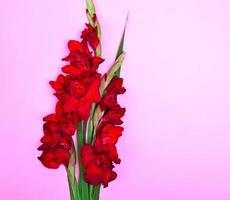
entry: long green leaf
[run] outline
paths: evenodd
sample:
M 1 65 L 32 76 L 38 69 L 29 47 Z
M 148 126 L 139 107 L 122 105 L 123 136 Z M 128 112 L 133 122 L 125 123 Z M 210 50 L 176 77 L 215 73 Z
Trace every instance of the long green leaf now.
M 125 36 L 127 23 L 128 21 L 128 14 L 127 16 L 124 28 L 120 42 L 118 50 L 116 55 L 116 59 L 122 54 L 124 45 Z M 118 77 L 120 76 L 121 66 L 120 67 L 117 71 L 116 70 L 115 76 L 119 76 Z

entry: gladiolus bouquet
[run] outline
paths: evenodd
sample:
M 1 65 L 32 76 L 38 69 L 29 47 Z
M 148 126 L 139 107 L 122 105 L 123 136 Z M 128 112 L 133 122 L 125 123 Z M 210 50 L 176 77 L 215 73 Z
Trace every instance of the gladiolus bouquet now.
M 117 178 L 117 174 L 113 169 L 115 164 L 119 164 L 120 160 L 117 153 L 116 144 L 123 131 L 121 125 L 123 122 L 121 119 L 125 113 L 125 109 L 118 105 L 117 96 L 124 93 L 123 80 L 120 76 L 120 71 L 124 56 L 123 48 L 125 32 L 125 28 L 121 39 L 116 58 L 114 62 L 107 73 L 102 76 L 98 71 L 98 67 L 105 60 L 100 56 L 102 55 L 101 40 L 101 31 L 92 0 L 86 0 L 87 7 L 86 12 L 88 20 L 86 27 L 82 32 L 80 41 L 72 40 L 68 41 L 68 46 L 69 54 L 61 60 L 66 61 L 66 65 L 62 67 L 62 72 L 55 81 L 50 81 L 50 84 L 55 91 L 54 95 L 57 97 L 55 112 L 44 117 L 44 123 L 43 127 L 44 135 L 41 139 L 41 146 L 37 149 L 43 153 L 38 158 L 45 167 L 53 169 L 57 169 L 60 165 L 64 165 L 67 173 L 71 200 L 99 200 L 100 186 L 107 187 L 109 182 Z

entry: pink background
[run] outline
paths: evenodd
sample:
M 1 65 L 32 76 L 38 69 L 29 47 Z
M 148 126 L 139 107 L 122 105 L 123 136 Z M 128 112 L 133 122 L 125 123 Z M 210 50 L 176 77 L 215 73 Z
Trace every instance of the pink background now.
M 168 200 L 230 200 L 230 49 L 230 2 L 226 0 L 163 0 L 159 1 L 151 0 L 119 0 L 109 1 L 95 0 L 99 17 L 103 31 L 104 56 L 107 60 L 101 68 L 104 72 L 113 61 L 128 9 L 130 14 L 125 48 L 127 55 L 122 71 L 128 91 L 120 100 L 127 108 L 127 113 L 125 119 L 125 131 L 123 137 L 119 140 L 118 148 L 122 161 L 121 165 L 116 167 L 119 177 L 106 188 L 101 191 L 101 200 L 129 199 Z M 65 172 L 63 167 L 57 170 L 51 170 L 44 168 L 36 158 L 39 154 L 37 149 L 42 132 L 42 116 L 53 111 L 55 99 L 52 95 L 52 91 L 48 84 L 49 79 L 54 81 L 63 63 L 59 60 L 67 54 L 66 43 L 68 39 L 78 39 L 86 21 L 84 0 L 6 0 L 1 0 L 0 13 L 0 49 L 0 83 L 1 87 L 0 96 L 0 131 L 1 135 L 0 146 L 0 199 L 9 200 L 68 200 L 69 196 Z

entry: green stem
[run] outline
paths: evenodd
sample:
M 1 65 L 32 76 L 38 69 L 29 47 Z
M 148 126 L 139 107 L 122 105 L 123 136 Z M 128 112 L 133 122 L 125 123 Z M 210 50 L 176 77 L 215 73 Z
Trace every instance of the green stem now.
M 100 186 L 102 185 L 97 185 L 99 186 L 94 186 L 93 189 L 93 200 L 99 200 L 100 194 Z
M 94 15 L 96 14 L 96 10 L 94 5 L 93 0 L 86 0 L 87 9 L 88 9 L 87 17 L 89 22 L 92 26 L 96 28 L 97 32 L 98 40 L 99 38 L 99 43 L 96 49 L 95 55 L 99 57 L 103 56 L 102 55 L 101 36 L 101 29 L 100 24 L 98 20 L 94 21 Z M 91 109 L 90 118 L 88 122 L 88 144 L 92 144 L 94 141 L 96 136 L 95 131 L 96 131 L 96 127 L 94 127 L 94 115 L 96 107 L 96 106 L 97 105 L 93 104 Z M 88 184 L 89 198 L 89 200 L 99 200 L 99 198 L 100 186 L 95 187 L 95 186 Z
M 86 140 L 86 135 L 87 125 L 87 121 L 84 121 L 83 124 L 83 143 L 84 143 L 88 142 Z
M 88 183 L 87 184 L 84 180 L 84 169 L 81 162 L 81 157 L 80 155 L 81 149 L 84 143 L 83 137 L 86 133 L 86 129 L 83 129 L 82 126 L 82 122 L 79 122 L 78 125 L 77 137 L 78 149 L 78 156 L 79 172 L 79 185 L 80 193 L 82 200 L 89 200 L 89 196 Z
M 79 191 L 78 184 L 76 180 L 75 174 L 75 170 L 76 154 L 75 149 L 73 141 L 72 142 L 72 147 L 70 151 L 70 157 L 68 165 L 66 168 L 68 180 L 69 187 L 71 200 L 81 200 L 80 197 Z
M 92 144 L 92 143 L 94 136 L 94 126 L 93 122 L 94 114 L 96 106 L 97 105 L 93 104 L 91 109 L 89 122 L 88 127 L 88 144 Z

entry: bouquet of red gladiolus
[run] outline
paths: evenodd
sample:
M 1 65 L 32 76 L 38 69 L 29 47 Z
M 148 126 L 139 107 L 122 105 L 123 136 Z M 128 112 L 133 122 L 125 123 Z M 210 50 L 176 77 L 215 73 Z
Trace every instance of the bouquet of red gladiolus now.
M 50 81 L 50 84 L 55 91 L 54 95 L 57 97 L 55 112 L 44 117 L 44 126 L 43 124 L 44 135 L 41 139 L 42 145 L 38 148 L 42 153 L 39 159 L 45 167 L 55 169 L 64 164 L 67 174 L 70 192 L 71 200 L 99 200 L 100 186 L 107 187 L 109 182 L 117 178 L 117 174 L 113 169 L 115 164 L 119 164 L 120 160 L 117 152 L 116 145 L 118 138 L 122 135 L 123 129 L 120 125 L 123 123 L 121 119 L 125 113 L 125 109 L 120 106 L 117 101 L 117 96 L 124 93 L 123 80 L 120 76 L 120 70 L 124 55 L 123 49 L 125 28 L 122 36 L 115 61 L 112 65 L 107 73 L 103 76 L 97 71 L 99 66 L 104 60 L 101 56 L 101 31 L 92 0 L 86 0 L 87 6 L 86 12 L 89 23 L 86 26 L 81 35 L 81 41 L 70 40 L 68 43 L 69 55 L 62 59 L 67 63 L 62 69 L 63 73 L 59 75 L 55 81 Z

